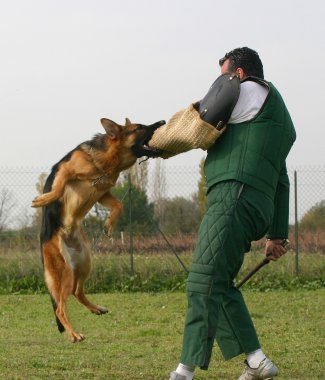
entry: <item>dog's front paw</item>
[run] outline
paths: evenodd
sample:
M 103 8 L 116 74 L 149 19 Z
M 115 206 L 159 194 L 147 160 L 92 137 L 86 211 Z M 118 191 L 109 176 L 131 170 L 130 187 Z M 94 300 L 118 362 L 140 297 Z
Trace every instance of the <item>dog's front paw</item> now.
M 31 207 L 35 208 L 40 207 L 40 204 L 41 200 L 39 198 L 41 197 L 36 197 L 32 202 Z
M 113 240 L 113 227 L 109 222 L 108 224 L 103 230 L 104 235 L 108 237 L 111 240 Z
M 62 194 L 60 192 L 54 191 L 50 191 L 52 192 L 45 193 L 35 198 L 32 202 L 32 207 L 41 207 L 46 206 L 54 201 L 59 199 Z
M 35 198 L 32 202 L 32 207 L 36 208 L 45 206 L 50 203 L 51 199 L 50 201 L 49 193 L 45 193 L 47 194 L 43 194 Z

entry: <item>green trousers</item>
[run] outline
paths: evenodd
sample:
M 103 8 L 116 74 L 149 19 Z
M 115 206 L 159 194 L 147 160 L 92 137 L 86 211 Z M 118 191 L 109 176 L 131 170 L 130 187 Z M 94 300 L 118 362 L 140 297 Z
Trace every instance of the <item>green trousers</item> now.
M 215 185 L 208 194 L 208 209 L 200 226 L 198 239 L 187 283 L 188 310 L 185 324 L 181 362 L 190 366 L 198 366 L 206 370 L 210 362 L 213 345 L 216 340 L 226 361 L 240 354 L 257 350 L 260 346 L 254 326 L 241 293 L 234 285 L 233 281 L 242 265 L 245 253 L 249 251 L 251 242 L 264 236 L 271 222 L 273 214 L 273 201 L 267 196 L 251 187 L 235 181 L 225 181 Z

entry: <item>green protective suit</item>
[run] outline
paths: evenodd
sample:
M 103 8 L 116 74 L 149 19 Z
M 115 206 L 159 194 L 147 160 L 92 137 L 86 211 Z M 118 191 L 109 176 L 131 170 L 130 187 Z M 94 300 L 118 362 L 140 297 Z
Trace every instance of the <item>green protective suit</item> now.
M 293 124 L 281 96 L 271 83 L 263 82 L 270 89 L 267 98 L 261 110 L 254 119 L 238 124 L 228 125 L 226 132 L 209 150 L 205 165 L 205 171 L 208 187 L 208 208 L 200 226 L 198 239 L 187 283 L 188 310 L 185 324 L 181 362 L 190 366 L 198 366 L 204 369 L 208 368 L 215 338 L 226 360 L 243 353 L 248 353 L 260 348 L 260 346 L 254 326 L 240 291 L 235 288 L 233 281 L 242 265 L 245 253 L 249 251 L 251 242 L 260 239 L 266 234 L 272 238 L 286 238 L 288 233 L 289 182 L 286 170 L 285 159 L 296 137 Z

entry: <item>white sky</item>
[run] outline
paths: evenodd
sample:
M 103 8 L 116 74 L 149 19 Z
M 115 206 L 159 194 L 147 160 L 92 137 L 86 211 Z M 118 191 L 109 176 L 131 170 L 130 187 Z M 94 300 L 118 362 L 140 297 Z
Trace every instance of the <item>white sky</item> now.
M 0 116 L 1 134 L 0 167 L 27 166 L 50 167 L 79 143 L 103 131 L 99 121 L 102 116 L 123 124 L 125 116 L 139 123 L 151 123 L 161 119 L 168 119 L 177 111 L 204 96 L 211 84 L 219 74 L 218 59 L 231 49 L 241 46 L 248 46 L 258 51 L 263 62 L 266 79 L 272 81 L 282 94 L 296 126 L 298 139 L 288 158 L 288 167 L 307 165 L 324 165 L 324 148 L 325 36 L 325 0 L 271 0 L 221 1 L 213 0 L 42 0 L 0 0 Z M 168 165 L 195 164 L 204 156 L 203 151 L 193 151 L 168 160 Z

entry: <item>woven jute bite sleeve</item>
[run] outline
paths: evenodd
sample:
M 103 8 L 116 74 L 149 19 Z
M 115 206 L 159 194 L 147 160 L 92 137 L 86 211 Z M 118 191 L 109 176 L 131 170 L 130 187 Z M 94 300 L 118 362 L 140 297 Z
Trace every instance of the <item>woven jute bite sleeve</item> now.
M 153 136 L 149 142 L 149 146 L 155 148 L 163 150 L 161 157 L 164 158 L 168 158 L 193 149 L 201 149 L 206 150 L 213 145 L 218 138 L 222 135 L 226 127 L 224 127 L 220 130 L 216 129 L 215 127 L 201 119 L 199 114 L 195 107 L 195 103 L 184 109 L 174 114 L 168 122 L 168 123 L 159 128 L 154 132 Z

